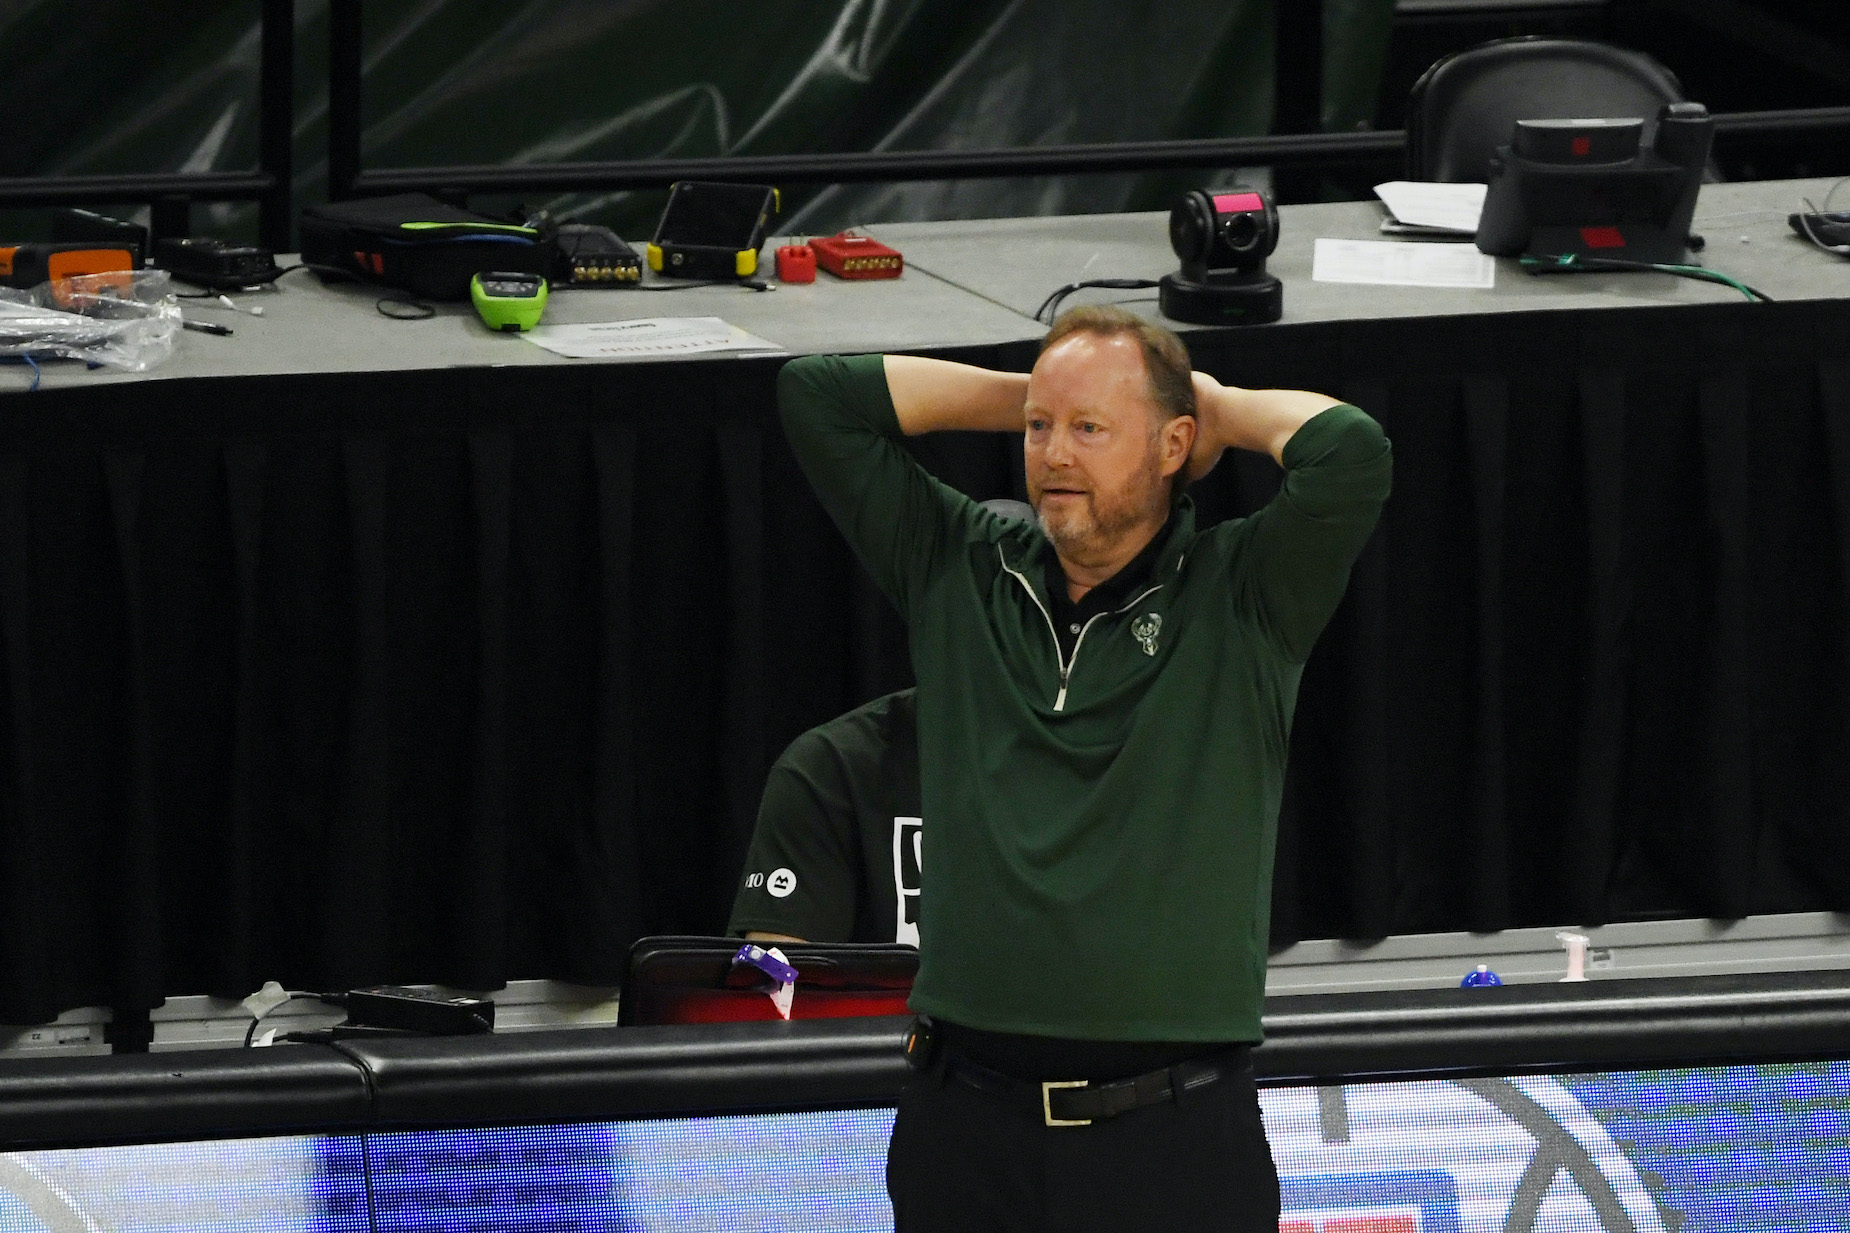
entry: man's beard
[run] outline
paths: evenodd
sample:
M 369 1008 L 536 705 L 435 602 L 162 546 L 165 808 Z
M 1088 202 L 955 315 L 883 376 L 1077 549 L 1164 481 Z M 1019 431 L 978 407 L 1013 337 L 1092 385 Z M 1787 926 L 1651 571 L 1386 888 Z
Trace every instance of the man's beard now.
M 1121 491 L 1109 496 L 1089 490 L 1082 499 L 1056 511 L 1051 519 L 1046 509 L 1045 492 L 1036 519 L 1062 558 L 1087 566 L 1109 558 L 1126 532 L 1149 520 L 1160 524 L 1169 489 L 1161 475 L 1156 450 L 1151 449 L 1142 468 Z

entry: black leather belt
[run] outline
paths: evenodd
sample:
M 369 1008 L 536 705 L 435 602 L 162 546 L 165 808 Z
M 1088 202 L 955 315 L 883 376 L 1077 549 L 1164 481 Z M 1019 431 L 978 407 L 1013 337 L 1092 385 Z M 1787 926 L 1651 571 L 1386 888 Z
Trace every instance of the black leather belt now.
M 1095 1084 L 1085 1080 L 1032 1082 L 1003 1074 L 946 1049 L 942 1061 L 946 1076 L 1006 1101 L 1039 1110 L 1047 1126 L 1083 1126 L 1153 1104 L 1176 1099 L 1179 1094 L 1198 1090 L 1242 1069 L 1247 1063 L 1248 1048 L 1240 1046 L 1130 1078 Z

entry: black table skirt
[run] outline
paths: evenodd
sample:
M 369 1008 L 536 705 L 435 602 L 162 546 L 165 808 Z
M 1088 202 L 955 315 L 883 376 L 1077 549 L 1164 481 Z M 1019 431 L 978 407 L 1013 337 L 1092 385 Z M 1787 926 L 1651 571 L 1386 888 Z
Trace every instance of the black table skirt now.
M 722 928 L 766 768 L 797 732 L 909 679 L 903 630 L 812 499 L 782 440 L 773 405 L 774 359 L 158 381 L 49 391 L 0 401 L 0 1022 L 36 1022 L 77 1004 L 149 1007 L 171 992 L 245 993 L 270 978 L 300 989 L 413 979 L 479 989 L 533 976 L 611 985 L 635 936 Z M 1193 335 L 1196 364 L 1232 382 L 1327 389 L 1373 412 L 1396 442 L 1396 494 L 1303 678 L 1273 901 L 1276 940 L 1850 907 L 1850 305 L 1813 302 L 1516 314 L 1272 327 Z M 1017 441 L 954 434 L 917 443 L 924 463 L 975 497 L 1021 495 Z M 1246 513 L 1276 490 L 1270 460 L 1246 456 L 1196 487 L 1203 522 Z M 977 363 L 1026 368 L 1031 346 L 944 352 Z

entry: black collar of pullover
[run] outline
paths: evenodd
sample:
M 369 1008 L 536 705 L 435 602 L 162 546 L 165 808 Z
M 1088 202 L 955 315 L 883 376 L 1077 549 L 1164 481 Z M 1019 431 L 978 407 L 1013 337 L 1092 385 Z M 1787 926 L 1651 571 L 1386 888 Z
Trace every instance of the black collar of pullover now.
M 1068 598 L 1067 580 L 1057 554 L 1048 550 L 1043 583 L 1050 603 L 1050 612 L 1063 659 L 1070 657 L 1080 631 L 1093 616 L 1120 608 L 1151 583 L 1158 564 L 1179 520 L 1177 511 L 1172 511 L 1169 518 L 1137 556 L 1111 577 L 1095 586 L 1076 602 Z

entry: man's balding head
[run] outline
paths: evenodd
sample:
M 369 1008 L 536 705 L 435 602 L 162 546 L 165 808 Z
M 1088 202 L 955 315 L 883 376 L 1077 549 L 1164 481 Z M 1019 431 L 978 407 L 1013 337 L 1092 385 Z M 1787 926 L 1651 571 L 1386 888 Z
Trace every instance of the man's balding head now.
M 1163 524 L 1196 433 L 1194 386 L 1187 355 L 1176 336 L 1117 308 L 1081 308 L 1061 316 L 1050 331 L 1030 376 L 1025 404 L 1024 466 L 1027 490 L 1042 527 L 1067 568 L 1069 580 L 1087 572 L 1108 573 L 1137 552 Z
M 1039 354 L 1044 355 L 1064 341 L 1080 334 L 1107 338 L 1124 336 L 1135 342 L 1142 357 L 1150 402 L 1159 422 L 1185 415 L 1194 416 L 1197 410 L 1190 358 L 1182 341 L 1172 332 L 1115 305 L 1094 305 L 1072 309 L 1057 318 L 1042 341 Z

